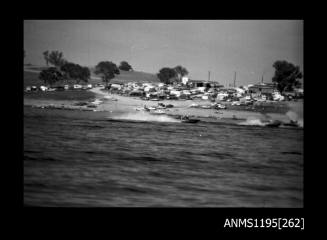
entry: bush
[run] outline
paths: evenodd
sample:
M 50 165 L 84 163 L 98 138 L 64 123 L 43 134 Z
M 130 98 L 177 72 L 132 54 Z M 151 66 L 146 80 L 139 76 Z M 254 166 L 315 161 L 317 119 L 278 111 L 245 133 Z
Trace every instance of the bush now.
M 159 73 L 157 75 L 161 82 L 162 82 L 166 84 L 171 84 L 176 77 L 177 77 L 176 71 L 172 68 L 165 67 L 165 68 L 160 69 Z
M 123 60 L 120 64 L 119 69 L 121 70 L 128 71 L 133 70 L 131 66 L 128 62 L 124 61 Z
M 49 84 L 51 85 L 58 81 L 63 80 L 63 76 L 61 72 L 56 68 L 52 67 L 49 68 L 41 71 L 39 75 L 39 79 L 44 81 L 45 84 Z
M 87 83 L 90 77 L 90 71 L 87 67 L 83 67 L 77 64 L 66 62 L 62 67 L 61 65 L 61 69 L 64 73 L 66 78 L 69 79 L 73 79 L 78 81 L 79 82 L 81 80 Z

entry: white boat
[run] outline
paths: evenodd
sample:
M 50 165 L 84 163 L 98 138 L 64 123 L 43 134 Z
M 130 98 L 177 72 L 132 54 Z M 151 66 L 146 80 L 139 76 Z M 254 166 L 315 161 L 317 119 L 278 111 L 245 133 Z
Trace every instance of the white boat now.
M 92 104 L 97 105 L 102 104 L 100 103 L 104 102 L 98 99 L 94 100 L 96 101 L 91 102 Z

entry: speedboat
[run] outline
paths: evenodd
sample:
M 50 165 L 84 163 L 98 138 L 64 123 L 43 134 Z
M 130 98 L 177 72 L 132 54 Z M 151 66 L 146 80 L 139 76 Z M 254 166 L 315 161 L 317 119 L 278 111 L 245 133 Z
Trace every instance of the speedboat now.
M 181 122 L 184 123 L 196 123 L 200 121 L 199 119 L 191 119 L 187 116 L 181 116 Z
M 182 119 L 181 122 L 184 123 L 196 123 L 200 121 L 199 119 Z
M 289 123 L 285 123 L 282 125 L 286 126 L 299 127 L 299 123 L 298 125 L 297 121 L 290 120 L 290 122 Z
M 265 124 L 265 126 L 270 127 L 279 127 L 280 126 L 282 122 L 278 120 L 273 120 L 269 121 L 269 122 Z

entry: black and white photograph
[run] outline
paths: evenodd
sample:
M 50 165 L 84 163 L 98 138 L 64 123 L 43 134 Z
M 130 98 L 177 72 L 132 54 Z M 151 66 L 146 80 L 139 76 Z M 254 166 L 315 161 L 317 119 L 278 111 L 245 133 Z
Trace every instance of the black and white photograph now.
M 24 19 L 23 24 L 23 82 L 23 153 L 23 200 L 26 207 L 87 207 L 216 208 L 303 208 L 303 135 L 304 130 L 303 113 L 304 88 L 303 49 L 303 20 L 259 20 L 167 20 L 117 20 L 60 20 Z

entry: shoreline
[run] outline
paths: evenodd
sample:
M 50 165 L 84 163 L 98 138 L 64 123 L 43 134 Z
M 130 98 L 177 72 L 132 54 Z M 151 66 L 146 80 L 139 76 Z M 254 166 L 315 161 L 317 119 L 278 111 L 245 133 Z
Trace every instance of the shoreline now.
M 38 99 L 24 98 L 24 106 L 29 106 L 41 108 L 52 108 L 68 110 L 76 110 L 100 112 L 109 112 L 117 115 L 139 113 L 136 108 L 147 106 L 148 107 L 157 106 L 159 102 L 165 104 L 172 104 L 174 108 L 164 109 L 166 115 L 174 117 L 183 115 L 187 115 L 198 118 L 205 118 L 215 120 L 227 119 L 240 120 L 254 119 L 267 120 L 271 119 L 274 120 L 278 120 L 284 122 L 289 122 L 290 118 L 285 114 L 281 113 L 240 110 L 228 109 L 224 110 L 208 109 L 190 108 L 190 104 L 209 104 L 209 101 L 205 100 L 167 100 L 157 101 L 143 100 L 136 97 L 121 96 L 121 95 L 103 92 L 99 87 L 88 90 L 96 94 L 96 99 L 103 102 L 92 103 L 91 101 L 63 100 Z M 77 106 L 77 104 L 83 102 L 87 102 L 94 105 L 90 107 L 84 106 Z

